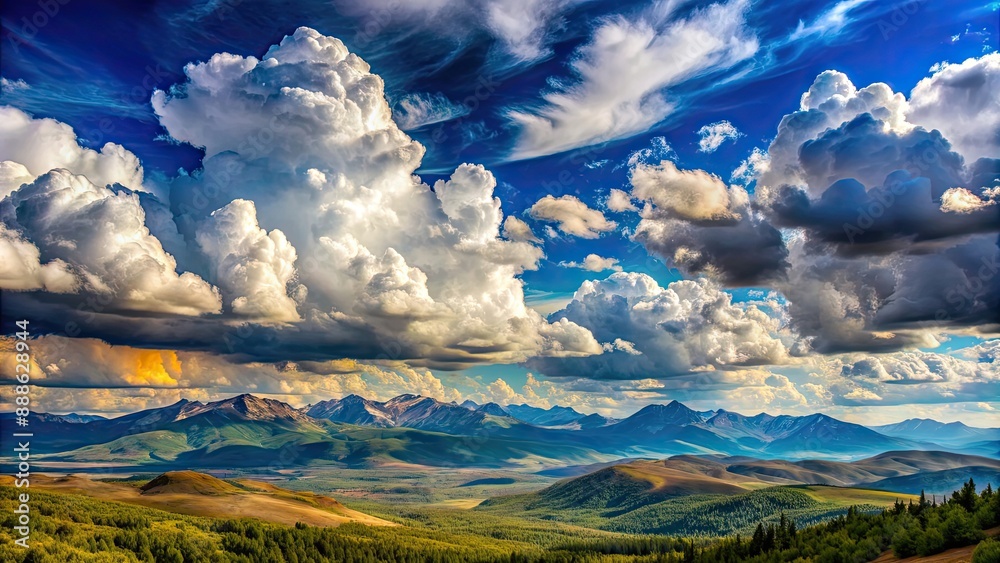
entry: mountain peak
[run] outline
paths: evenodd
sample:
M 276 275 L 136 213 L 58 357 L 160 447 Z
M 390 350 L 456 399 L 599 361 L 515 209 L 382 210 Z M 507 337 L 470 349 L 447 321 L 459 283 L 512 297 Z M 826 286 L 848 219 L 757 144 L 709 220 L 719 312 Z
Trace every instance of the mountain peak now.
M 188 418 L 207 413 L 214 413 L 228 417 L 232 416 L 248 420 L 270 421 L 281 420 L 300 420 L 305 418 L 304 414 L 285 403 L 277 400 L 258 397 L 247 392 L 230 398 L 212 402 L 203 405 L 195 403 L 186 406 L 178 418 Z
M 683 426 L 703 422 L 699 414 L 678 401 L 674 400 L 667 404 L 656 404 L 648 405 L 621 422 L 625 427 L 652 433 L 659 432 L 667 426 Z
M 503 417 L 510 416 L 509 412 L 498 404 L 494 402 L 490 402 L 482 405 L 475 409 L 476 410 L 483 413 L 495 416 L 501 416 Z

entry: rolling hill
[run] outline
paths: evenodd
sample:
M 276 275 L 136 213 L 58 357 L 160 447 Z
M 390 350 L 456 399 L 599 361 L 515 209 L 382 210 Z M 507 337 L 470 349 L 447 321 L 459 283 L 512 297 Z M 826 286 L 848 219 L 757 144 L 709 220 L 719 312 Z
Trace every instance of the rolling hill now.
M 350 522 L 378 526 L 396 526 L 394 523 L 347 508 L 332 498 L 287 490 L 269 484 L 246 480 L 233 482 L 223 481 L 207 474 L 190 471 L 166 472 L 138 487 L 125 483 L 109 483 L 78 476 L 49 477 L 35 474 L 31 484 L 33 490 L 77 494 L 103 500 L 121 502 L 187 515 L 235 518 L 246 517 L 287 525 L 294 525 L 297 521 L 316 526 L 337 526 Z M 10 485 L 5 481 L 0 481 L 4 485 Z
M 681 456 L 665 461 L 637 461 L 605 468 L 584 476 L 562 481 L 535 493 L 495 497 L 477 505 L 475 511 L 543 520 L 551 520 L 613 532 L 713 536 L 751 532 L 757 523 L 775 521 L 782 512 L 802 524 L 815 523 L 846 513 L 851 505 L 863 511 L 876 512 L 898 500 L 916 499 L 913 495 L 869 489 L 810 485 L 775 486 L 726 471 L 724 464 L 710 460 Z

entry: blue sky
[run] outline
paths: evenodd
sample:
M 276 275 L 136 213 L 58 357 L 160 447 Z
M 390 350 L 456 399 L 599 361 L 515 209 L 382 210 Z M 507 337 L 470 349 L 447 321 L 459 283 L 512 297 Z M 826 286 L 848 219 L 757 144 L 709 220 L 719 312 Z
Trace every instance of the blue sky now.
M 77 371 L 106 343 L 187 356 L 188 365 L 219 365 L 212 385 L 162 367 L 172 393 L 224 394 L 248 388 L 298 398 L 348 390 L 351 373 L 373 382 L 369 392 L 436 388 L 424 374 L 443 383 L 441 397 L 571 403 L 579 409 L 621 414 L 647 402 L 675 399 L 750 410 L 831 411 L 848 417 L 920 405 L 925 413 L 982 422 L 997 408 L 996 325 L 991 275 L 966 299 L 960 288 L 977 278 L 974 265 L 995 253 L 996 97 L 978 109 L 967 99 L 988 92 L 998 38 L 998 4 L 985 2 L 68 2 L 54 15 L 28 2 L 3 8 L 3 104 L 71 127 L 81 148 L 100 151 L 107 141 L 121 145 L 142 163 L 137 185 L 87 176 L 95 186 L 118 183 L 146 195 L 139 196 L 146 224 L 175 263 L 172 277 L 188 272 L 205 284 L 203 301 L 182 300 L 162 309 L 115 298 L 71 335 L 59 321 L 44 324 L 55 350 L 76 347 Z M 506 243 L 504 256 L 448 268 L 468 243 L 432 249 L 419 239 L 442 212 L 450 218 L 444 229 L 473 228 L 443 201 L 424 216 L 399 221 L 399 233 L 372 235 L 360 242 L 381 266 L 384 250 L 401 255 L 391 273 L 408 281 L 393 290 L 453 319 L 445 337 L 398 295 L 343 295 L 337 287 L 324 288 L 306 266 L 323 237 L 343 243 L 348 227 L 296 219 L 295 206 L 310 200 L 299 192 L 275 195 L 293 168 L 295 179 L 317 169 L 332 187 L 338 164 L 361 171 L 346 183 L 390 182 L 374 176 L 356 158 L 357 146 L 313 152 L 304 135 L 283 140 L 281 130 L 264 142 L 284 145 L 297 157 L 272 149 L 242 151 L 225 133 L 239 136 L 258 106 L 247 105 L 245 120 L 235 107 L 271 87 L 236 80 L 201 99 L 188 91 L 215 88 L 184 66 L 227 54 L 259 58 L 303 25 L 369 63 L 395 121 L 391 142 L 421 144 L 422 159 L 405 158 L 429 190 L 467 194 L 496 183 L 476 209 L 492 222 L 491 197 L 499 198 L 504 223 L 491 237 Z M 908 206 L 858 246 L 831 240 L 844 208 L 828 207 L 836 180 L 855 180 L 876 191 L 892 167 L 875 171 L 834 132 L 863 143 L 899 146 L 902 154 L 933 140 L 940 128 L 948 170 L 924 173 L 936 198 L 934 232 L 913 231 Z M 4 287 L 19 291 L 16 308 L 42 317 L 102 289 L 81 273 L 102 278 L 113 289 L 115 274 L 35 238 L 23 214 L 6 215 L 11 239 L 38 247 L 38 269 L 59 260 L 81 281 L 61 292 L 37 281 Z M 948 290 L 910 286 L 917 272 L 934 271 L 928 255 L 955 263 L 964 285 L 953 285 L 942 315 L 906 305 Z M 825 126 L 787 134 L 798 149 L 809 143 L 830 153 L 793 162 L 806 173 L 796 179 L 782 176 L 782 117 L 824 114 Z M 243 166 L 230 190 L 199 215 L 182 211 L 227 153 Z M 246 233 L 281 231 L 261 244 L 274 256 L 245 255 L 207 239 L 231 240 L 232 223 L 252 224 Z M 325 61 L 311 58 L 308 72 L 290 62 L 268 79 L 309 90 Z M 262 267 L 276 295 L 227 276 L 221 264 L 241 261 L 249 271 Z M 7 150 L 0 157 L 13 162 L 56 162 L 74 174 L 88 174 L 50 155 Z M 228 331 L 240 321 L 259 327 L 235 346 L 220 344 L 215 322 Z M 704 303 L 702 310 L 671 311 L 658 320 L 642 316 L 673 299 Z M 732 175 L 756 152 L 771 156 L 772 167 L 740 178 Z M 830 294 L 804 295 L 804 279 L 845 278 Z M 883 129 L 860 141 L 848 126 L 865 112 Z M 869 84 L 881 83 L 909 104 L 867 98 Z M 783 186 L 797 186 L 811 210 L 792 213 Z M 811 306 L 838 299 L 846 319 L 858 319 L 858 327 Z M 830 103 L 806 109 L 802 95 L 814 85 Z M 364 325 L 372 350 L 348 337 L 356 329 L 337 314 Z M 456 181 L 456 166 L 481 163 L 492 180 L 474 172 Z M 700 133 L 707 126 L 726 133 L 705 151 Z M 319 114 L 305 116 L 302 108 L 273 110 L 333 127 Z M 131 323 L 154 310 L 155 328 L 137 331 Z M 358 359 L 365 368 L 301 366 Z M 267 305 L 240 311 L 239 297 L 257 296 Z M 253 206 L 208 216 L 239 197 Z M 374 213 L 357 227 L 378 230 L 386 218 Z M 54 401 L 69 374 L 50 374 Z M 91 410 L 128 408 L 99 400 L 97 383 Z M 230 370 L 251 365 L 258 375 L 228 378 Z M 371 297 L 382 308 L 360 311 L 352 304 Z M 971 207 L 944 211 L 945 194 Z M 613 189 L 630 201 L 625 209 L 609 203 Z M 477 327 L 458 332 L 464 309 Z M 137 398 L 150 382 L 133 374 Z M 532 235 L 513 235 L 511 216 Z M 34 182 L 48 170 L 26 165 Z M 85 249 L 83 234 L 64 235 Z

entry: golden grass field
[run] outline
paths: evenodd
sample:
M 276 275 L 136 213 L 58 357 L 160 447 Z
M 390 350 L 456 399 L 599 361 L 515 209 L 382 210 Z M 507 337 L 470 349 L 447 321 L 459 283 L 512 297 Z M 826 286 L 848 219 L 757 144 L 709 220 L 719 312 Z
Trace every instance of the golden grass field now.
M 396 526 L 397 524 L 347 508 L 334 499 L 313 493 L 290 491 L 270 484 L 247 480 L 237 481 L 239 487 L 208 475 L 189 471 L 169 472 L 150 483 L 158 485 L 145 490 L 130 484 L 101 482 L 82 476 L 72 475 L 55 477 L 38 474 L 33 475 L 31 485 L 33 489 L 83 495 L 99 499 L 134 504 L 186 515 L 232 518 L 249 517 L 286 525 L 294 525 L 297 521 L 316 526 L 336 526 L 349 522 L 378 526 Z M 12 485 L 12 477 L 0 478 L 0 485 Z

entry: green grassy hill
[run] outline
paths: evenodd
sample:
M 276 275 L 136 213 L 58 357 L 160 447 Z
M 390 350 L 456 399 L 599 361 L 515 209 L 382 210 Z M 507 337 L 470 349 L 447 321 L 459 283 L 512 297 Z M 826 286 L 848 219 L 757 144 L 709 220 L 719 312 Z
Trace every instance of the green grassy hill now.
M 805 485 L 775 486 L 726 471 L 725 466 L 710 460 L 682 457 L 664 461 L 638 461 L 606 468 L 584 476 L 562 481 L 538 492 L 488 499 L 474 509 L 478 511 L 561 522 L 603 530 L 626 533 L 714 536 L 751 532 L 758 522 L 775 520 L 783 512 L 803 523 L 819 522 L 846 513 L 849 506 L 860 506 L 862 511 L 876 512 L 900 499 L 906 501 L 917 497 L 878 490 Z
M 200 416 L 171 423 L 163 429 L 129 435 L 103 443 L 47 456 L 48 460 L 78 462 L 107 462 L 174 467 L 269 467 L 278 462 L 285 466 L 305 466 L 332 463 L 358 467 L 369 467 L 390 462 L 462 467 L 533 467 L 564 460 L 585 463 L 603 460 L 601 455 L 585 447 L 573 444 L 545 443 L 492 435 L 466 437 L 406 428 L 376 428 L 326 422 L 320 424 L 245 420 L 216 420 L 212 417 Z

